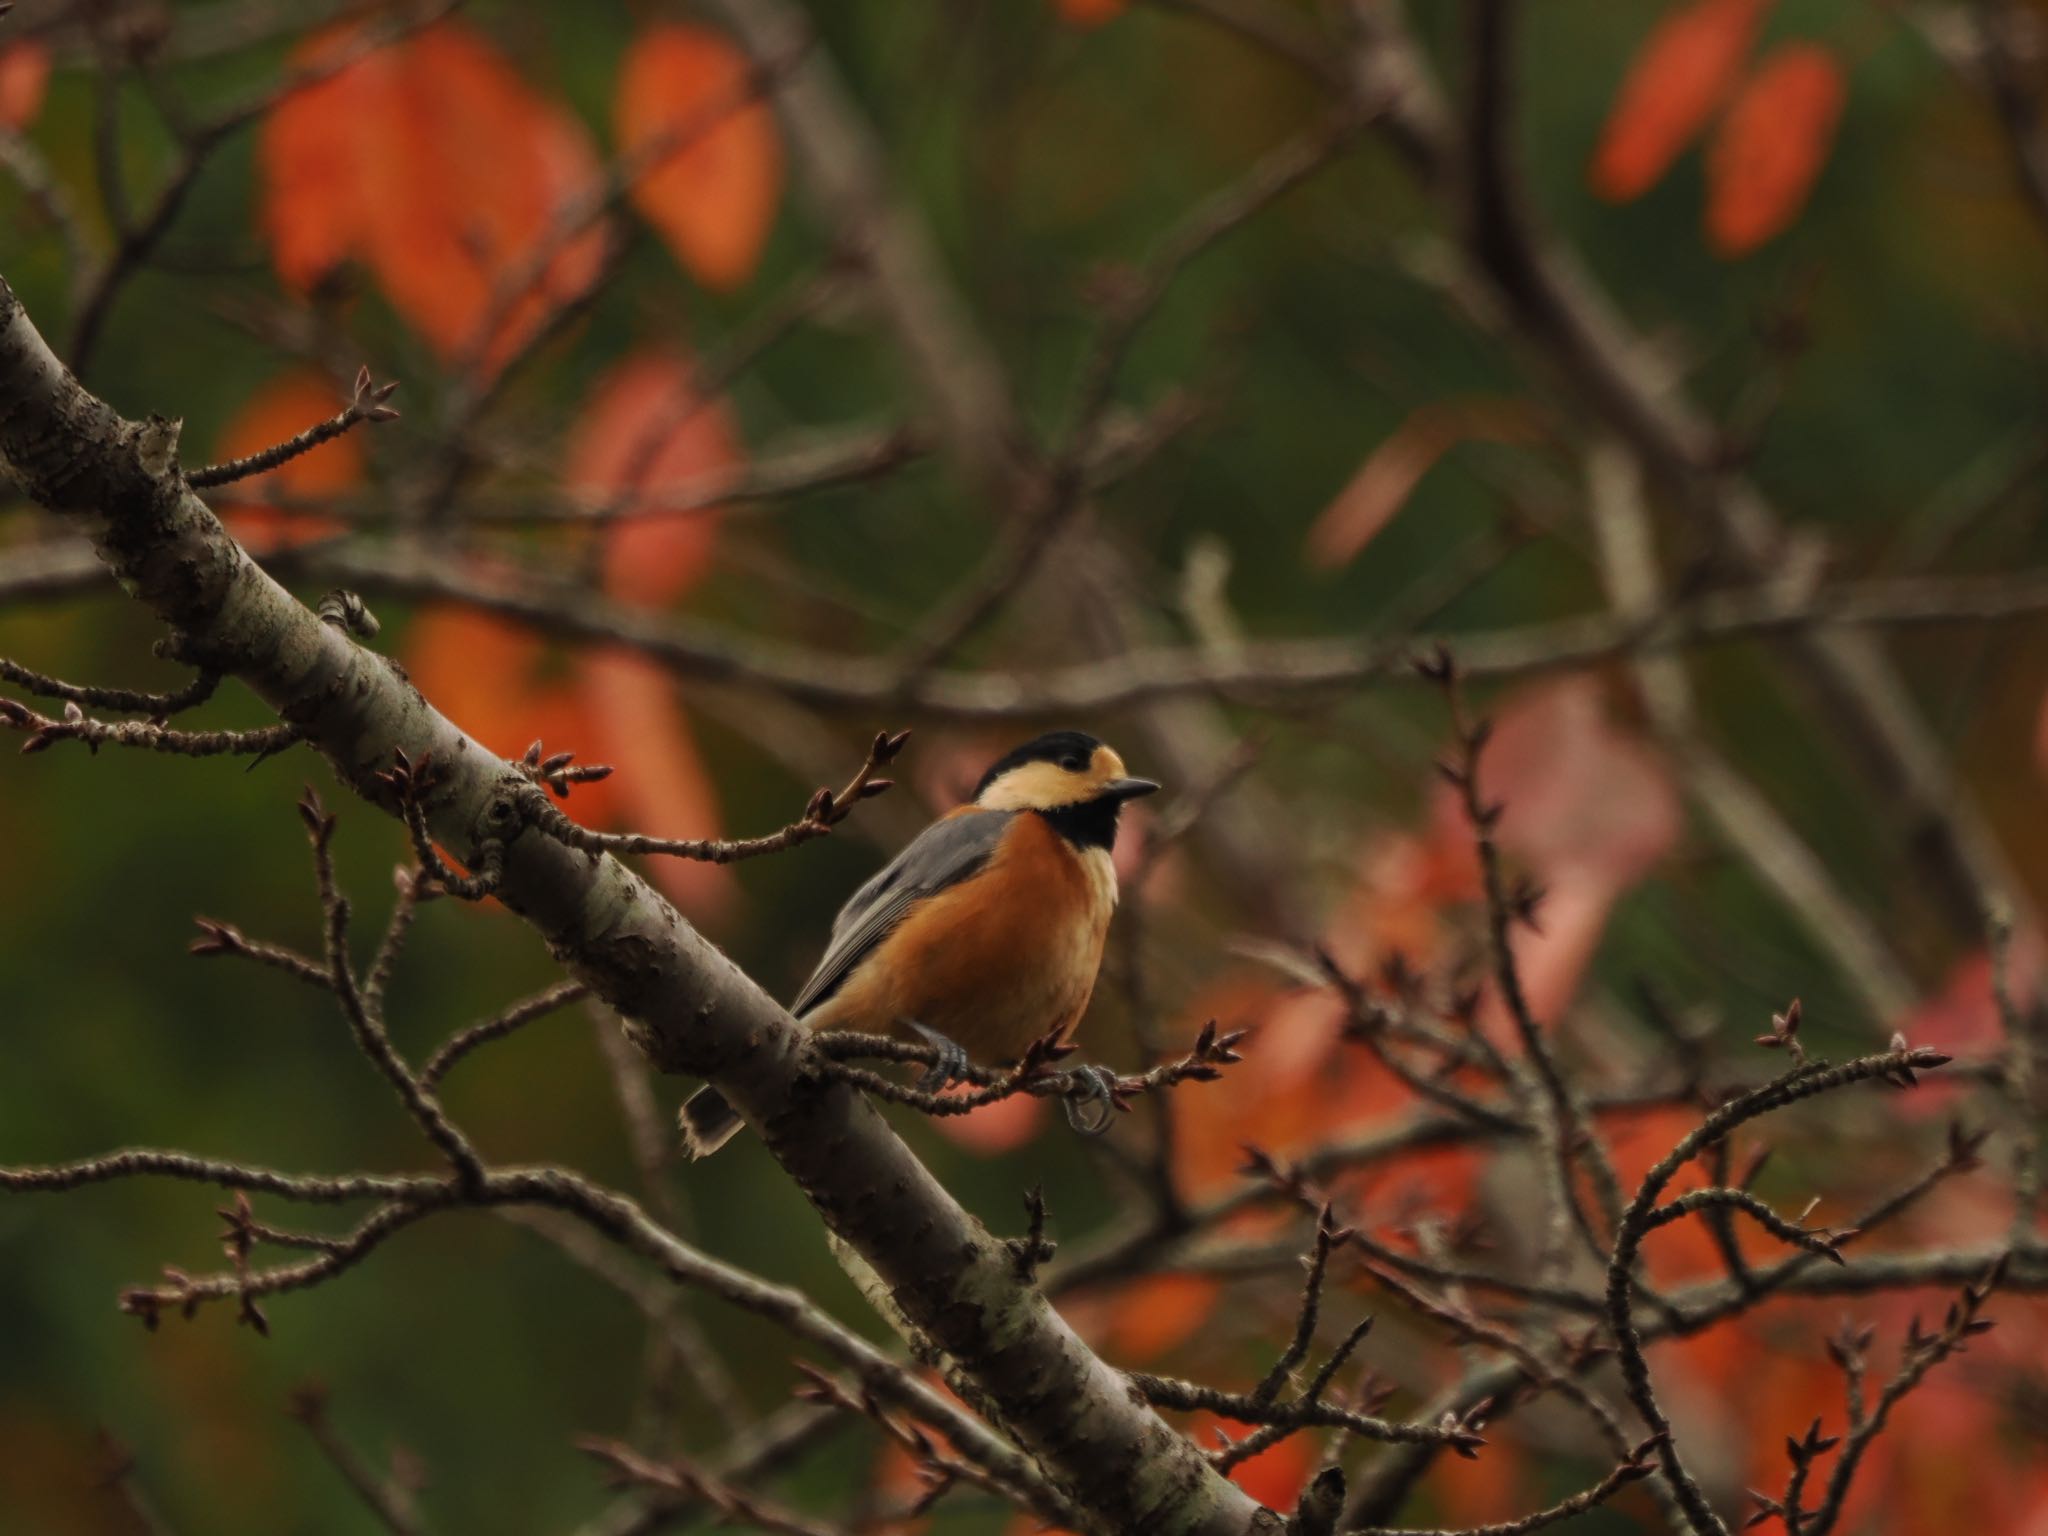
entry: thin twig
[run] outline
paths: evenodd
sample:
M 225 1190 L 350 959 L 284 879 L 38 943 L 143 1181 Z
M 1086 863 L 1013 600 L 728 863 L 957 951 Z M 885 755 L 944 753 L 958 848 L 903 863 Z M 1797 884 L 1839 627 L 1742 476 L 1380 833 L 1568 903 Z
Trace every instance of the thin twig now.
M 225 485 L 269 471 L 345 434 L 359 424 L 373 424 L 396 419 L 399 413 L 383 403 L 398 388 L 396 381 L 374 386 L 367 366 L 362 368 L 355 379 L 351 401 L 342 411 L 280 443 L 251 454 L 185 473 L 186 483 L 197 489 Z

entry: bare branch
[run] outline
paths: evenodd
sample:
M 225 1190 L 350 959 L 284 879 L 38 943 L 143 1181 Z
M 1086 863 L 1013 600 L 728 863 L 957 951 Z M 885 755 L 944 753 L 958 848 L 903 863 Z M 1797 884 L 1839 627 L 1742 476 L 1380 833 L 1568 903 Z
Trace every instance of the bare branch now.
M 588 988 L 579 981 L 560 982 L 513 1005 L 494 1017 L 469 1026 L 448 1039 L 424 1064 L 417 1075 L 420 1087 L 431 1090 L 462 1059 L 477 1048 L 513 1033 L 520 1028 L 588 995 Z
M 398 388 L 396 381 L 374 386 L 367 366 L 358 372 L 350 403 L 334 416 L 308 428 L 289 439 L 255 453 L 186 473 L 186 482 L 195 488 L 217 487 L 265 473 L 347 433 L 359 423 L 376 423 L 397 419 L 398 412 L 383 403 Z

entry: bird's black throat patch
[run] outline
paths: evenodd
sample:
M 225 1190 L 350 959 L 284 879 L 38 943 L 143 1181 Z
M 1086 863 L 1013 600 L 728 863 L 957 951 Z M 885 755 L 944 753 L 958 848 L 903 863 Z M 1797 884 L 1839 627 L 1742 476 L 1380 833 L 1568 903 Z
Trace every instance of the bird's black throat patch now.
M 1077 848 L 1112 850 L 1117 834 L 1122 801 L 1114 796 L 1036 811 L 1062 837 Z

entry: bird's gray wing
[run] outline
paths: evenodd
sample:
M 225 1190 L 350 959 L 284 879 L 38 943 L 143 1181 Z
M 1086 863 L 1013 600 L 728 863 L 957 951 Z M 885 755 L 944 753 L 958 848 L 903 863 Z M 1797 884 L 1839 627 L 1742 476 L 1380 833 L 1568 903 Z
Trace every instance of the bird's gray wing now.
M 836 917 L 827 951 L 791 1008 L 799 1016 L 830 998 L 856 966 L 895 928 L 914 904 L 973 875 L 986 866 L 1014 812 L 976 811 L 943 818 L 925 829 L 893 861 L 856 891 Z

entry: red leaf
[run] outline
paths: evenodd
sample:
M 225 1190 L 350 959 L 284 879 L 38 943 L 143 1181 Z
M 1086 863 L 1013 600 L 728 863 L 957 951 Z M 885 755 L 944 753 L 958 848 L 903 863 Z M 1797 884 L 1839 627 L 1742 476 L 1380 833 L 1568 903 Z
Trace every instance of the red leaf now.
M 571 116 L 530 89 L 480 34 L 450 21 L 367 55 L 312 87 L 293 93 L 265 119 L 259 151 L 264 180 L 261 216 L 282 279 L 293 288 L 309 289 L 349 257 L 364 260 L 393 306 L 447 360 L 500 357 L 536 324 L 548 306 L 591 282 L 601 260 L 603 232 L 595 227 L 564 243 L 559 239 L 561 211 L 596 186 L 600 172 L 587 134 Z M 492 337 L 480 334 L 504 284 L 545 251 L 553 252 L 537 290 L 523 295 Z M 342 27 L 311 40 L 294 54 L 301 66 L 315 67 L 355 44 L 356 32 Z
M 1209 1319 L 1222 1297 L 1223 1283 L 1217 1276 L 1192 1273 L 1161 1272 L 1137 1276 L 1113 1294 L 1104 1323 L 1104 1340 L 1111 1354 L 1120 1364 L 1143 1365 L 1158 1359 L 1194 1336 Z
M 605 589 L 623 601 L 651 605 L 666 604 L 693 585 L 708 566 L 718 527 L 715 510 L 648 512 L 665 496 L 681 499 L 721 485 L 743 457 L 724 402 L 696 394 L 688 361 L 670 352 L 645 352 L 627 360 L 604 378 L 577 423 L 570 442 L 565 482 L 593 504 L 626 516 L 609 534 L 605 560 Z
M 27 40 L 0 47 L 0 127 L 20 131 L 30 126 L 40 113 L 52 64 L 49 48 L 39 42 Z
M 1451 448 L 1464 439 L 1523 444 L 1536 436 L 1531 411 L 1515 401 L 1474 400 L 1445 402 L 1420 407 L 1376 447 L 1311 527 L 1306 543 L 1311 563 L 1324 568 L 1342 565 L 1356 556 L 1397 514 L 1430 468 Z
M 579 755 L 587 760 L 611 763 L 619 770 L 603 784 L 612 790 L 619 825 L 664 838 L 716 838 L 722 834 L 718 794 L 696 746 L 673 679 L 661 666 L 633 652 L 603 651 L 582 656 L 576 668 L 581 700 L 593 732 Z M 725 909 L 735 891 L 730 866 L 658 855 L 645 861 L 645 870 L 657 886 L 690 915 L 701 919 Z M 584 791 L 577 789 L 568 803 L 573 810 Z
M 1127 5 L 1127 0 L 1054 0 L 1056 11 L 1062 21 L 1077 28 L 1088 29 L 1103 25 L 1123 13 Z
M 1611 724 L 1599 685 L 1586 676 L 1524 688 L 1500 714 L 1479 766 L 1483 798 L 1504 805 L 1496 836 L 1500 846 L 1546 890 L 1536 910 L 1538 928 L 1515 927 L 1513 945 L 1531 1007 L 1540 1018 L 1554 1018 L 1570 999 L 1604 931 L 1613 904 L 1675 846 L 1684 822 L 1677 792 L 1661 754 Z M 1456 790 L 1440 785 L 1432 838 L 1445 861 L 1475 862 L 1472 832 Z
M 1620 88 L 1590 165 L 1590 181 L 1598 195 L 1617 202 L 1634 199 L 1655 185 L 1686 146 L 1701 132 L 1732 89 L 1771 0 L 1693 0 L 1664 16 L 1639 48 Z
M 346 402 L 337 389 L 319 374 L 296 371 L 273 380 L 251 398 L 224 428 L 215 445 L 215 461 L 226 461 L 271 447 L 334 415 Z M 362 446 L 355 432 L 330 441 L 270 471 L 231 486 L 236 496 L 259 496 L 266 492 L 283 499 L 317 501 L 354 488 L 362 481 Z M 333 519 L 287 512 L 269 504 L 223 509 L 226 526 L 249 548 L 258 554 L 330 535 L 344 526 Z
M 657 665 L 629 652 L 594 652 L 574 657 L 565 668 L 538 634 L 515 621 L 475 609 L 437 606 L 420 613 L 406 638 L 405 661 L 412 680 L 436 707 L 500 757 L 515 758 L 537 737 L 551 750 L 573 750 L 581 761 L 610 763 L 618 770 L 606 780 L 577 787 L 560 807 L 580 822 L 677 838 L 716 838 L 722 831 L 716 790 L 694 744 L 673 680 Z M 655 856 L 645 866 L 657 885 L 697 919 L 717 914 L 728 904 L 734 889 L 729 868 L 697 861 Z
M 1027 1095 L 1017 1095 L 959 1115 L 935 1118 L 931 1123 L 939 1133 L 954 1144 L 981 1156 L 998 1156 L 1025 1144 L 1035 1137 L 1044 1121 L 1047 1106 L 1046 1101 Z
M 1804 43 L 1786 45 L 1769 54 L 1728 112 L 1708 151 L 1706 229 L 1710 244 L 1724 258 L 1750 252 L 1785 230 L 1800 213 L 1830 152 L 1846 92 L 1846 81 L 1834 56 L 1824 48 Z
M 664 139 L 678 146 L 632 186 L 632 200 L 682 263 L 704 285 L 732 290 L 747 280 L 755 270 L 780 199 L 783 173 L 781 147 L 770 108 L 749 85 L 752 67 L 746 56 L 719 33 L 692 26 L 664 23 L 640 33 L 627 52 L 614 105 L 615 135 L 623 155 L 660 154 Z
M 1310 1436 L 1297 1435 L 1281 1441 L 1239 1463 L 1227 1476 L 1255 1501 L 1272 1509 L 1293 1509 L 1314 1469 L 1315 1449 Z M 1213 1429 L 1222 1428 L 1238 1441 L 1254 1433 L 1257 1427 L 1205 1414 L 1199 1415 L 1189 1426 L 1191 1435 L 1204 1445 L 1214 1444 Z
M 270 244 L 280 278 L 288 287 L 308 291 L 350 256 L 362 242 L 366 218 L 359 168 L 361 147 L 346 126 L 370 119 L 389 90 L 394 54 L 388 49 L 374 52 L 335 75 L 288 96 L 262 121 L 257 149 L 262 183 L 259 223 Z M 351 46 L 355 33 L 339 28 L 309 40 L 294 52 L 294 63 L 312 69 Z
M 1677 842 L 1683 816 L 1668 768 L 1656 750 L 1612 725 L 1599 683 L 1581 676 L 1523 688 L 1498 713 L 1479 767 L 1483 798 L 1505 804 L 1497 834 L 1500 845 L 1552 885 L 1569 874 L 1582 874 L 1618 892 L 1635 883 Z M 1439 787 L 1438 839 L 1470 846 L 1471 834 L 1454 790 Z
M 2006 1045 L 2002 1016 L 1997 1001 L 1989 952 L 1979 950 L 1961 959 L 1951 968 L 1940 991 L 1927 996 L 1898 1027 L 1915 1046 L 1928 1046 L 1958 1056 L 1990 1056 Z M 2039 996 L 2045 954 L 2039 937 L 2026 929 L 2013 936 L 2005 981 L 2016 1007 L 2024 1013 Z M 1956 1073 L 1932 1074 L 1914 1093 L 1901 1096 L 1895 1108 L 1901 1119 L 1917 1120 L 1951 1112 L 1956 1100 L 1969 1090 Z
M 551 750 L 573 750 L 584 761 L 605 761 L 596 749 L 597 726 L 578 688 L 550 667 L 549 649 L 537 633 L 516 621 L 472 608 L 433 606 L 421 611 L 406 634 L 405 663 L 410 678 L 435 707 L 495 754 L 515 758 L 537 737 Z M 562 808 L 580 822 L 593 825 L 616 824 L 619 780 L 613 778 L 577 788 Z

